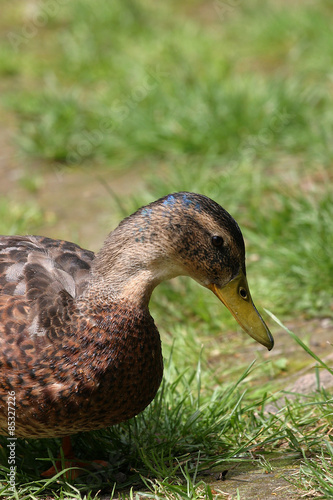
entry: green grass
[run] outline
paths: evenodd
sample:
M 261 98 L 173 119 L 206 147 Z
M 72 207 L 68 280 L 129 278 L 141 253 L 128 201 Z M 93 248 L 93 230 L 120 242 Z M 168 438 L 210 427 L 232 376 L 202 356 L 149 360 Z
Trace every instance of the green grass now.
M 269 398 L 266 394 L 252 402 L 247 398 L 247 375 L 253 370 L 251 366 L 233 383 L 226 384 L 222 387 L 212 383 L 212 375 L 207 368 L 202 369 L 200 361 L 196 369 L 179 372 L 171 356 L 166 366 L 164 381 L 157 396 L 151 405 L 135 419 L 107 430 L 78 436 L 76 440 L 76 450 L 85 458 L 91 457 L 91 451 L 109 461 L 112 467 L 106 471 L 91 472 L 79 477 L 74 484 L 58 475 L 50 480 L 41 480 L 39 475 L 48 463 L 37 459 L 44 455 L 48 441 L 51 455 L 57 453 L 57 445 L 53 440 L 45 441 L 18 442 L 16 452 L 21 463 L 17 477 L 18 487 L 17 493 L 19 499 L 40 498 L 51 493 L 57 498 L 81 498 L 90 493 L 92 499 L 97 492 L 111 493 L 116 482 L 120 493 L 127 498 L 126 491 L 132 487 L 134 491 L 143 490 L 139 498 L 210 498 L 211 490 L 210 484 L 219 473 L 239 463 L 259 466 L 268 471 L 272 470 L 277 456 L 282 460 L 289 455 L 291 464 L 301 464 L 299 477 L 291 480 L 301 486 L 309 481 L 309 471 L 315 469 L 316 473 L 311 479 L 312 487 L 324 492 L 323 480 L 320 474 L 324 463 L 328 467 L 332 451 L 329 437 L 324 437 L 333 424 L 332 396 L 324 391 L 292 401 L 287 399 L 284 407 L 276 414 L 265 413 L 265 405 Z M 3 482 L 2 495 L 9 494 L 8 489 Z M 6 477 L 7 466 L 1 466 L 2 474 Z M 3 459 L 7 453 L 2 448 Z M 1 442 L 5 445 L 6 439 L 2 437 Z M 331 487 L 327 483 L 326 492 Z
M 191 19 L 175 5 L 156 6 L 150 2 L 127 1 L 114 7 L 99 0 L 93 6 L 86 0 L 78 0 L 55 10 L 55 15 L 49 15 L 45 26 L 37 27 L 37 12 L 26 16 L 21 8 L 16 15 L 16 24 L 3 32 L 5 49 L 2 74 L 16 83 L 2 98 L 20 117 L 21 132 L 18 139 L 23 149 L 37 156 L 70 164 L 96 160 L 126 164 L 144 159 L 188 155 L 223 156 L 234 158 L 269 156 L 277 150 L 293 154 L 307 152 L 310 158 L 332 159 L 331 131 L 332 127 L 330 72 L 333 56 L 330 19 L 331 9 L 328 2 L 288 9 L 288 14 L 272 2 L 254 2 L 248 8 L 234 7 L 231 17 L 221 20 L 216 14 L 219 2 L 207 4 L 207 12 L 211 19 L 209 25 L 201 24 L 199 14 Z M 31 31 L 32 37 L 23 36 L 27 30 Z M 24 88 L 18 84 L 22 78 L 25 82 Z M 316 57 L 321 47 L 321 57 Z
M 116 3 L 83 0 L 33 3 L 28 9 L 22 0 L 3 6 L 0 23 L 1 56 L 0 61 L 1 90 L 0 103 L 5 117 L 16 126 L 16 146 L 26 159 L 41 161 L 45 169 L 56 166 L 63 175 L 71 168 L 79 177 L 81 168 L 114 172 L 124 170 L 128 174 L 147 165 L 146 190 L 125 199 L 119 193 L 112 203 L 121 218 L 143 204 L 172 191 L 189 190 L 209 195 L 234 215 L 241 227 L 247 243 L 249 284 L 256 303 L 284 319 L 332 317 L 333 231 L 332 133 L 333 129 L 332 69 L 333 59 L 332 31 L 333 9 L 329 0 L 284 6 L 275 1 L 231 2 L 155 2 L 130 0 Z M 233 464 L 245 463 L 274 467 L 274 457 L 291 453 L 299 467 L 293 481 L 301 491 L 312 491 L 323 498 L 332 498 L 332 444 L 328 432 L 332 425 L 332 398 L 325 390 L 289 401 L 277 414 L 265 414 L 265 406 L 270 397 L 275 398 L 280 377 L 291 368 L 286 356 L 268 363 L 259 352 L 260 364 L 254 368 L 233 359 L 240 345 L 253 342 L 231 332 L 237 328 L 234 321 L 211 294 L 184 278 L 160 286 L 153 296 L 152 311 L 161 331 L 167 365 L 162 389 L 148 409 L 131 422 L 101 432 L 76 436 L 76 451 L 87 459 L 104 458 L 112 464 L 109 470 L 82 475 L 74 484 L 59 477 L 47 481 L 40 478 L 47 456 L 58 456 L 58 441 L 18 441 L 18 498 L 93 499 L 101 491 L 113 498 L 152 498 L 224 498 L 214 483 L 215 475 Z M 47 222 L 48 212 L 31 198 L 42 189 L 45 170 L 24 173 L 21 183 L 30 196 L 28 201 L 7 195 L 0 200 L 0 233 L 34 233 Z M 2 448 L 0 495 L 9 493 L 5 483 L 7 458 Z M 312 352 L 304 341 L 300 346 L 311 359 Z
M 38 204 L 31 202 L 20 203 L 20 202 L 11 199 L 8 197 L 0 197 L 0 234 L 20 234 L 24 233 L 33 234 L 34 232 L 46 219 L 45 215 L 38 205 Z
M 301 467 L 298 481 L 303 488 L 312 493 L 322 495 L 318 498 L 332 498 L 333 494 L 333 485 L 332 464 L 333 456 L 332 437 L 329 436 L 330 440 L 324 441 L 321 453 L 314 458 L 309 459 L 305 457 L 304 463 Z

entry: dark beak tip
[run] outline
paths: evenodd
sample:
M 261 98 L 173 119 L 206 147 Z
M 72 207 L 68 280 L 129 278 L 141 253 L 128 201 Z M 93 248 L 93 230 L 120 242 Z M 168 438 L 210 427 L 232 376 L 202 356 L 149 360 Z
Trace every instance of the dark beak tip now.
M 270 351 L 274 348 L 274 345 L 275 343 L 273 338 L 270 334 L 270 341 L 268 345 L 266 346 L 269 352 Z

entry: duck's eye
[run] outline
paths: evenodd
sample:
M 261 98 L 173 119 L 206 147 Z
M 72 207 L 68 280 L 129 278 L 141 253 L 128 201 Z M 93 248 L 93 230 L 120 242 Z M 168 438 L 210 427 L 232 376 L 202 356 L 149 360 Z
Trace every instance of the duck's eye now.
M 213 246 L 218 247 L 222 247 L 224 242 L 223 238 L 221 236 L 215 235 L 214 234 L 211 239 Z

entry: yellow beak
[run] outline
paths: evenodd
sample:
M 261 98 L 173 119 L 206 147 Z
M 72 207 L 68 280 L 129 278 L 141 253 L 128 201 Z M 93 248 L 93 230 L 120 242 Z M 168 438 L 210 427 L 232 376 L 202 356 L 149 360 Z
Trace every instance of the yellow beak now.
M 215 284 L 207 285 L 229 310 L 247 334 L 270 350 L 273 348 L 274 344 L 273 338 L 268 328 L 256 308 L 252 300 L 246 278 L 242 271 L 235 278 L 222 288 L 217 287 Z

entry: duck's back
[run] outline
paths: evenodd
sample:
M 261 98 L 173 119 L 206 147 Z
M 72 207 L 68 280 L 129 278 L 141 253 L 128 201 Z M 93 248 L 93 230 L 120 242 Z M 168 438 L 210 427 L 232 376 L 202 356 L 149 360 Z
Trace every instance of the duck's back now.
M 82 292 L 88 280 L 91 263 L 94 257 L 94 253 L 84 250 L 72 243 L 36 236 L 0 236 L 0 427 L 3 427 L 3 421 L 6 411 L 6 402 L 8 394 L 15 393 L 17 398 L 24 398 L 28 372 L 32 377 L 38 366 L 38 360 L 45 348 L 53 342 L 55 337 L 62 337 L 69 303 Z M 38 385 L 36 376 L 35 384 Z
M 37 236 L 0 236 L 0 295 L 25 297 L 30 300 L 35 300 L 39 294 L 47 291 L 57 293 L 62 289 L 67 291 L 71 296 L 76 297 L 82 292 L 86 283 L 94 253 L 83 249 L 74 243 Z

